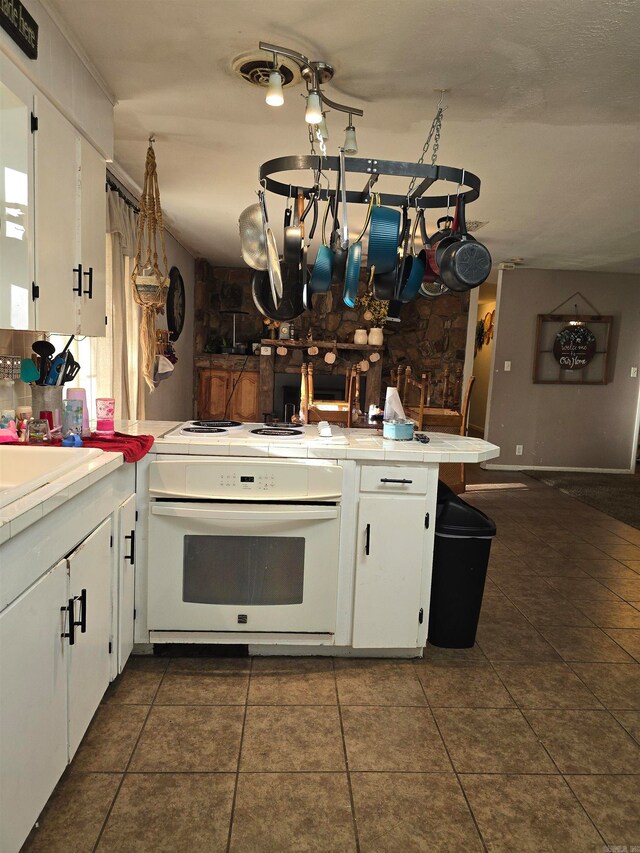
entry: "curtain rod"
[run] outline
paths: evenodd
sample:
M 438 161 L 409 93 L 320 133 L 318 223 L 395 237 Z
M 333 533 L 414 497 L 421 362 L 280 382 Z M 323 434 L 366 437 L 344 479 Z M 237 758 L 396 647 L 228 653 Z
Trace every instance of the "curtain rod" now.
M 107 172 L 106 181 L 106 189 L 110 189 L 113 191 L 117 192 L 121 199 L 138 214 L 140 210 L 137 200 L 132 195 L 110 172 Z

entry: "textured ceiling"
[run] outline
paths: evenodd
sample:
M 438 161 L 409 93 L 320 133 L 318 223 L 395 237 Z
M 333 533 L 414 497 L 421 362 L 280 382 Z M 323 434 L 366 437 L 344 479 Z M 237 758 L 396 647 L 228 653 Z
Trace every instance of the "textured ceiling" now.
M 450 89 L 438 162 L 471 170 L 482 178 L 481 198 L 469 208 L 468 217 L 489 222 L 478 235 L 490 247 L 495 262 L 519 255 L 531 267 L 640 272 L 639 68 L 640 48 L 640 4 L 634 0 L 413 0 L 310 3 L 286 0 L 48 0 L 86 51 L 116 98 L 116 163 L 137 185 L 141 183 L 148 135 L 154 133 L 163 206 L 174 231 L 192 250 L 218 264 L 241 265 L 236 217 L 255 197 L 259 164 L 273 157 L 309 152 L 300 86 L 288 89 L 283 108 L 267 108 L 261 91 L 231 75 L 231 62 L 237 54 L 256 48 L 260 39 L 284 45 L 335 65 L 336 75 L 326 89 L 329 97 L 364 107 L 365 116 L 357 121 L 359 156 L 416 161 L 435 111 L 438 88 Z M 329 113 L 329 154 L 341 144 L 346 116 Z M 282 205 L 271 203 L 271 219 L 278 219 Z

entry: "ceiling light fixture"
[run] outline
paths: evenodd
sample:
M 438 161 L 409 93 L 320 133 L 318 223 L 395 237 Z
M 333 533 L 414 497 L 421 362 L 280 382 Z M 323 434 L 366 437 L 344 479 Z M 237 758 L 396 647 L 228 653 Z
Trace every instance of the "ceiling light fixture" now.
M 324 105 L 334 110 L 348 114 L 349 123 L 346 129 L 345 146 L 345 153 L 354 154 L 358 151 L 353 122 L 353 116 L 363 116 L 363 111 L 354 107 L 337 103 L 329 99 L 320 88 L 334 77 L 334 67 L 323 61 L 311 61 L 305 56 L 291 49 L 260 41 L 259 48 L 274 55 L 274 70 L 269 77 L 269 86 L 267 94 L 267 104 L 280 105 L 283 101 L 281 79 L 280 85 L 276 90 L 277 56 L 285 57 L 295 62 L 307 84 L 308 93 L 306 97 L 305 120 L 309 125 L 317 126 L 323 140 L 328 139 L 329 135 L 323 110 Z M 274 91 L 282 100 L 270 100 L 273 81 Z
M 353 124 L 352 115 L 350 112 L 349 117 L 349 123 L 345 130 L 345 137 L 343 147 L 345 154 L 350 155 L 355 155 L 358 151 L 355 128 Z

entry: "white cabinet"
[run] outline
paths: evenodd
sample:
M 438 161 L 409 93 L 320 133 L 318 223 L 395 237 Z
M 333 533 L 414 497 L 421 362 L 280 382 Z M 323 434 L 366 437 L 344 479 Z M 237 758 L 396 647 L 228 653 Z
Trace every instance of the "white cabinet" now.
M 73 643 L 69 638 L 68 696 L 69 712 L 69 760 L 73 757 L 109 683 L 110 677 L 110 655 L 112 651 L 111 629 L 112 533 L 112 523 L 109 517 L 68 557 L 69 587 L 69 607 L 73 613 L 74 631 Z
M 67 764 L 67 674 L 68 641 L 63 638 L 68 601 L 67 586 L 67 560 L 62 560 L 0 614 L 0 849 L 9 853 L 19 849 Z
M 119 534 L 118 573 L 118 605 L 117 609 L 118 621 L 117 631 L 118 637 L 118 650 L 117 673 L 121 672 L 133 648 L 134 638 L 134 600 L 136 545 L 136 496 L 132 495 L 121 506 L 119 512 Z
M 45 97 L 36 98 L 38 128 L 35 135 L 36 225 L 36 264 L 35 277 L 38 295 L 36 302 L 36 321 L 38 329 L 60 333 L 101 336 L 105 334 L 106 274 L 106 236 L 105 162 L 99 154 L 53 106 Z

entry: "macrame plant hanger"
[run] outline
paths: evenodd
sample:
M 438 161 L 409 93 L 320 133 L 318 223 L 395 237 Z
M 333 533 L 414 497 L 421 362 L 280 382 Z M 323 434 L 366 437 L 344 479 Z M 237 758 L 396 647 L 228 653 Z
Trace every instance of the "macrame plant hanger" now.
M 153 373 L 156 351 L 156 315 L 164 312 L 169 284 L 168 269 L 165 244 L 163 219 L 161 207 L 155 155 L 153 147 L 154 139 L 151 135 L 146 156 L 144 182 L 137 227 L 137 241 L 135 261 L 131 277 L 134 299 L 142 308 L 140 332 L 141 362 L 143 376 L 150 390 L 154 391 Z M 159 235 L 162 254 L 163 272 L 158 265 L 158 237 Z

